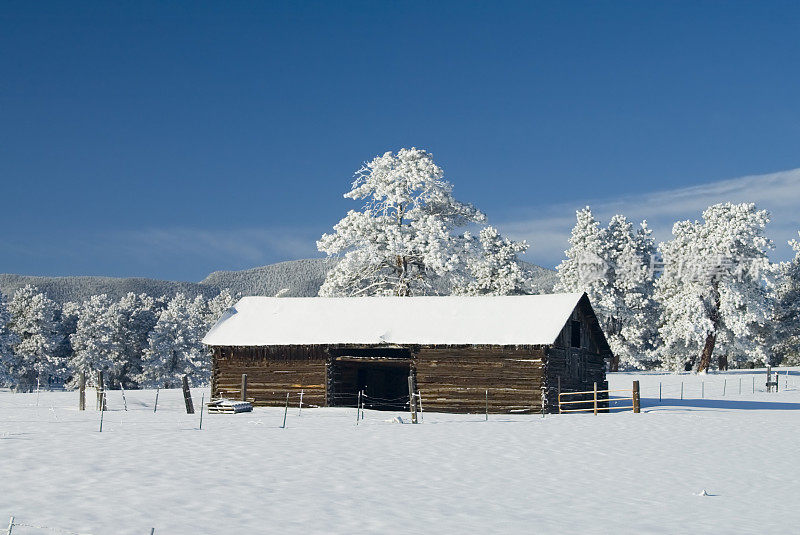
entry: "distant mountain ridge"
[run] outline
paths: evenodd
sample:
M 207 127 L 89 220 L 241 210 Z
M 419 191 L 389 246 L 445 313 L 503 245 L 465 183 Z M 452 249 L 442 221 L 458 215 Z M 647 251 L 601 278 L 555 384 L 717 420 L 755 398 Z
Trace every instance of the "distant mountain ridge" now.
M 325 258 L 313 258 L 282 262 L 240 271 L 214 271 L 199 283 L 140 278 L 120 278 L 96 276 L 45 277 L 13 274 L 0 274 L 0 291 L 9 298 L 19 289 L 29 284 L 36 287 L 50 298 L 61 304 L 70 301 L 82 301 L 93 295 L 106 294 L 113 299 L 118 299 L 130 292 L 147 294 L 156 297 L 164 295 L 171 297 L 178 293 L 193 296 L 201 295 L 208 298 L 216 295 L 225 288 L 235 295 L 253 295 L 274 296 L 278 294 L 289 297 L 315 297 L 328 272 L 336 262 Z M 523 261 L 524 268 L 532 275 L 532 291 L 539 293 L 551 292 L 557 278 L 556 271 Z

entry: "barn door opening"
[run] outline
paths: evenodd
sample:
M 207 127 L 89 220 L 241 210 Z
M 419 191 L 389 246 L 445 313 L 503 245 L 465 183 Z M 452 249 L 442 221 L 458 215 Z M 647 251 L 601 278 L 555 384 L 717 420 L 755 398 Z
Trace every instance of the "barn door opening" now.
M 403 348 L 371 348 L 367 349 L 351 349 L 332 351 L 331 363 L 328 369 L 328 406 L 356 406 L 359 392 L 364 392 L 365 408 L 377 410 L 404 410 L 408 400 L 408 379 L 412 363 L 410 350 Z

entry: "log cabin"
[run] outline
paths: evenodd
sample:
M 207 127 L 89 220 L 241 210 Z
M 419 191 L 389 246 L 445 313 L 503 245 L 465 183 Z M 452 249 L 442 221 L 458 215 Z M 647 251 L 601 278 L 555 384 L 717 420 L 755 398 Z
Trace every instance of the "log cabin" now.
M 287 393 L 304 394 L 303 406 L 355 406 L 362 391 L 367 409 L 403 410 L 409 399 L 409 376 L 422 398 L 425 411 L 473 413 L 487 410 L 492 413 L 558 412 L 558 391 L 571 392 L 608 388 L 605 373 L 611 351 L 586 294 L 570 293 L 522 296 L 481 296 L 321 298 L 244 297 L 225 313 L 202 340 L 212 351 L 212 396 L 238 399 L 242 391 L 242 374 L 247 374 L 247 397 L 256 405 L 284 405 Z

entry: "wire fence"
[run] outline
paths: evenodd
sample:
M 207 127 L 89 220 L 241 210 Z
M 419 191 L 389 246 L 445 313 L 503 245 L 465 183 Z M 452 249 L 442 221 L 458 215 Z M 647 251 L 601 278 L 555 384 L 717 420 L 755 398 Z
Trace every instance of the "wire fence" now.
M 76 531 L 59 527 L 50 526 L 21 521 L 12 515 L 9 520 L 8 527 L 6 528 L 5 535 L 22 535 L 26 533 L 31 534 L 31 529 L 41 533 L 43 531 L 66 535 L 95 535 L 91 533 L 83 531 Z M 143 530 L 143 534 L 155 535 L 155 528 L 147 528 L 147 530 Z
M 630 375 L 640 381 L 642 399 L 647 398 L 649 403 L 656 403 L 671 400 L 694 400 L 750 397 L 766 393 L 778 393 L 782 391 L 793 391 L 798 389 L 798 381 L 799 375 L 788 370 L 781 370 L 772 372 L 771 379 L 772 387 L 767 385 L 768 381 L 766 372 L 757 373 L 747 372 L 743 373 L 734 371 L 705 376 L 691 375 L 669 376 L 665 379 L 657 380 L 665 376 L 643 375 Z

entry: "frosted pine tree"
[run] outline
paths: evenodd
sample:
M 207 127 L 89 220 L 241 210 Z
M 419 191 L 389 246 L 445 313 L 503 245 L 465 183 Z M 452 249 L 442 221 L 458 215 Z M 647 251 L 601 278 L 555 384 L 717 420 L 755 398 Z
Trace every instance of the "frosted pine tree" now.
M 557 266 L 559 281 L 556 286 L 556 291 L 569 292 L 586 292 L 594 305 L 598 300 L 607 283 L 608 264 L 605 258 L 606 250 L 603 233 L 598 222 L 592 214 L 591 210 L 588 206 L 576 212 L 577 223 L 572 230 L 569 240 L 569 249 L 565 251 L 566 259 Z
M 766 290 L 770 268 L 766 253 L 772 244 L 763 234 L 770 217 L 766 211 L 758 210 L 753 203 L 734 204 L 724 203 L 711 206 L 703 212 L 703 221 L 680 221 L 673 226 L 673 239 L 660 245 L 665 270 L 656 282 L 656 297 L 663 308 L 663 319 L 660 333 L 665 345 L 663 364 L 667 367 L 680 370 L 688 362 L 692 362 L 698 372 L 705 372 L 713 365 L 712 357 L 717 354 L 722 365 L 726 366 L 728 360 L 767 363 L 770 357 L 764 346 L 763 334 L 769 323 L 772 306 Z
M 576 223 L 569 240 L 570 247 L 565 253 L 567 258 L 557 267 L 559 280 L 555 290 L 569 292 L 586 292 L 602 326 L 614 355 L 611 365 L 612 371 L 616 371 L 620 364 L 627 368 L 643 368 L 652 366 L 657 333 L 655 329 L 656 309 L 653 299 L 653 284 L 649 265 L 654 246 L 650 230 L 644 221 L 636 232 L 631 222 L 621 215 L 614 215 L 606 229 L 593 217 L 590 207 L 576 211 Z
M 142 386 L 152 387 L 177 386 L 184 374 L 189 375 L 194 384 L 206 383 L 210 376 L 210 360 L 208 352 L 201 342 L 207 330 L 208 315 L 206 302 L 200 295 L 193 300 L 179 293 L 171 300 L 160 314 L 157 322 L 148 337 L 148 347 L 144 354 L 142 365 L 143 369 L 140 379 Z
M 72 371 L 69 364 L 73 354 L 73 350 L 70 339 L 72 334 L 76 333 L 78 316 L 80 311 L 80 304 L 73 302 L 65 302 L 57 312 L 56 325 L 56 335 L 57 343 L 54 354 L 59 361 L 64 363 L 63 372 L 58 379 L 64 383 L 69 383 L 71 378 Z
M 366 164 L 356 173 L 352 188 L 344 197 L 366 202 L 360 211 L 351 210 L 334 228 L 334 233 L 323 235 L 317 243 L 318 250 L 341 258 L 328 274 L 319 292 L 320 296 L 393 295 L 405 296 L 431 293 L 434 280 L 464 268 L 464 237 L 453 234 L 456 229 L 469 223 L 485 221 L 485 215 L 471 205 L 459 202 L 452 196 L 452 185 L 444 179 L 444 173 L 427 151 L 412 148 L 402 149 L 395 154 L 389 151 Z
M 17 341 L 9 368 L 12 382 L 21 390 L 30 390 L 36 387 L 37 379 L 46 384 L 51 378 L 62 374 L 64 364 L 56 355 L 56 348 L 58 344 L 56 320 L 57 304 L 28 284 L 16 292 L 9 304 L 9 311 L 11 315 L 10 328 L 16 335 Z
M 236 301 L 228 289 L 224 289 L 216 296 L 208 300 L 206 308 L 206 323 L 207 329 L 210 329 L 220 318 L 224 312 L 225 312 L 234 305 Z
M 608 340 L 617 363 L 625 368 L 648 368 L 654 366 L 657 343 L 658 308 L 653 298 L 654 290 L 654 281 L 650 263 L 655 251 L 652 234 L 645 220 L 636 231 L 631 222 L 621 215 L 614 215 L 603 233 L 605 248 L 604 257 L 608 266 L 605 276 L 607 283 L 600 288 L 597 308 L 604 323 Z
M 800 242 L 793 239 L 790 243 L 796 253 L 794 259 L 788 262 L 781 263 L 778 267 L 778 280 L 774 290 L 775 310 L 773 323 L 775 327 L 775 352 L 782 360 L 785 365 L 800 365 Z
M 526 274 L 520 265 L 517 254 L 525 252 L 529 246 L 525 241 L 516 242 L 501 236 L 494 227 L 489 226 L 482 229 L 479 234 L 478 241 L 479 249 L 467 261 L 468 276 L 464 282 L 456 285 L 454 293 L 464 295 L 518 295 L 526 293 L 526 287 L 528 282 Z
M 124 318 L 116 304 L 105 294 L 93 296 L 80 305 L 75 333 L 69 337 L 73 350 L 70 367 L 74 381 L 84 371 L 92 382 L 98 371 L 103 371 L 105 386 L 112 386 L 117 384 L 126 367 L 126 356 L 123 333 L 125 327 Z
M 12 375 L 12 370 L 14 359 L 14 348 L 17 344 L 19 340 L 16 334 L 11 328 L 11 316 L 5 296 L 0 291 L 0 386 L 5 387 L 14 386 L 14 381 Z
M 142 374 L 142 356 L 149 347 L 148 336 L 157 323 L 160 311 L 163 307 L 163 301 L 156 302 L 153 298 L 145 294 L 129 293 L 114 305 L 119 314 L 121 322 L 119 335 L 123 353 L 122 362 L 118 372 L 118 380 L 126 387 L 134 388 L 137 384 L 136 379 Z

